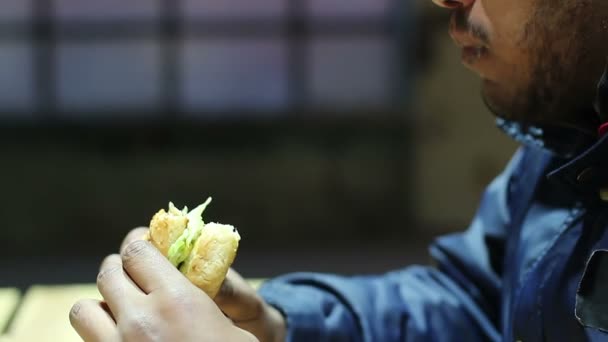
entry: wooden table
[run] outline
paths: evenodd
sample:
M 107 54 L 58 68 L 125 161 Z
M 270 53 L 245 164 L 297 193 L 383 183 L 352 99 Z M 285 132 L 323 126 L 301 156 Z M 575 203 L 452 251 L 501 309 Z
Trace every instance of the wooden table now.
M 32 286 L 23 296 L 19 303 L 20 296 L 19 291 L 12 289 L 0 289 L 0 333 L 4 330 L 10 319 L 14 315 L 12 322 L 6 331 L 6 335 L 0 337 L 0 342 L 59 341 L 63 342 L 82 341 L 73 330 L 69 321 L 69 310 L 78 299 L 87 298 L 101 299 L 95 285 L 91 284 L 83 285 L 45 286 Z M 259 287 L 263 280 L 253 278 L 249 283 L 255 288 Z
M 14 289 L 0 289 L 0 333 L 5 330 L 6 326 L 10 319 L 18 304 L 20 298 L 20 294 L 18 290 Z

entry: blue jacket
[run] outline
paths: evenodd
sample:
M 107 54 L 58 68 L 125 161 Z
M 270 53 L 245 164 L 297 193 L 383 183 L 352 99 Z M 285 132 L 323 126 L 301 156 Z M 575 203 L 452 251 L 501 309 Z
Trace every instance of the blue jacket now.
M 431 266 L 413 266 L 383 275 L 354 277 L 301 273 L 287 275 L 268 282 L 260 290 L 262 297 L 286 316 L 289 341 L 569 341 L 608 341 L 608 274 L 608 134 L 574 157 L 562 158 L 532 143 L 534 131 L 519 136 L 521 141 L 530 140 L 515 155 L 502 174 L 487 188 L 476 215 L 467 231 L 438 238 L 429 249 L 435 264 Z M 514 129 L 503 122 L 504 130 Z
M 330 275 L 298 273 L 284 276 L 266 283 L 259 291 L 266 301 L 280 310 L 287 318 L 289 341 L 602 341 L 608 341 L 608 303 L 608 212 L 599 192 L 608 173 L 608 136 L 584 153 L 566 163 L 543 149 L 528 146 L 520 149 L 505 170 L 487 189 L 475 218 L 466 232 L 441 237 L 429 248 L 436 265 L 426 267 L 414 266 L 380 276 L 342 277 Z

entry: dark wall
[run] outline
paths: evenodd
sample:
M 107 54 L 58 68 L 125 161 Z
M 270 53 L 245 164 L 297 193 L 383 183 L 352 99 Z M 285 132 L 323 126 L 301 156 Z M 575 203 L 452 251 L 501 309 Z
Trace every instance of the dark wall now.
M 300 122 L 294 120 L 283 122 L 181 124 L 61 125 L 43 126 L 17 125 L 0 127 L 0 143 L 2 194 L 0 239 L 3 243 L 0 256 L 59 255 L 95 256 L 112 252 L 129 228 L 147 224 L 152 215 L 170 201 L 191 207 L 213 195 L 214 201 L 206 214 L 206 219 L 237 225 L 249 247 L 288 241 L 296 245 L 340 240 L 385 241 L 392 236 L 405 236 L 408 232 L 408 167 L 411 156 L 408 146 L 409 129 L 399 121 L 387 120 Z

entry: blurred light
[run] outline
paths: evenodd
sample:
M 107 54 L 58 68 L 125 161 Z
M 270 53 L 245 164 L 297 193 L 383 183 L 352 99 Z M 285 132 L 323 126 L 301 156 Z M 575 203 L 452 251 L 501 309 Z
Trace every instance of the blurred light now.
M 60 20 L 84 20 L 88 19 L 101 20 L 127 20 L 148 19 L 158 17 L 160 12 L 160 0 L 130 0 L 126 1 L 120 0 L 55 0 L 55 11 Z
M 336 108 L 387 107 L 391 98 L 391 70 L 395 68 L 394 61 L 391 55 L 391 46 L 388 40 L 382 37 L 374 38 L 317 38 L 311 42 L 311 62 L 310 66 L 311 88 L 309 92 L 312 97 L 311 101 L 313 106 Z
M 36 105 L 34 98 L 33 58 L 31 45 L 23 43 L 0 43 L 0 113 L 4 114 L 10 111 L 16 111 L 22 114 L 27 113 L 32 113 Z
M 191 40 L 187 40 L 184 44 L 181 64 L 182 93 L 182 104 L 186 111 L 245 109 L 264 110 L 276 110 L 281 109 L 287 105 L 287 59 L 285 44 L 280 39 L 269 39 Z M 262 114 L 269 115 L 270 111 Z
M 90 109 L 99 111 L 125 109 L 149 109 L 158 106 L 160 95 L 160 52 L 158 44 L 152 41 L 114 42 L 59 43 L 57 64 L 58 72 L 58 88 L 59 105 L 61 109 L 70 111 Z
M 332 17 L 349 16 L 366 17 L 382 15 L 386 14 L 392 1 L 386 0 L 308 0 L 308 9 L 313 16 L 327 16 Z
M 237 18 L 280 17 L 286 13 L 287 5 L 287 0 L 196 0 L 184 0 L 182 7 L 184 15 L 187 19 L 206 18 Z

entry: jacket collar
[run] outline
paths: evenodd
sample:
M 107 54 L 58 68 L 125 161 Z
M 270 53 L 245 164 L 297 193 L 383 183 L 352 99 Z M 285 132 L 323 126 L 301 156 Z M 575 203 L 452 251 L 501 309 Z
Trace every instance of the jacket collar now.
M 594 201 L 599 198 L 604 202 L 608 202 L 608 134 L 599 134 L 600 138 L 571 129 L 556 127 L 535 127 L 498 118 L 497 126 L 524 145 L 531 145 L 542 148 L 551 152 L 559 158 L 564 158 L 562 166 L 549 173 L 547 178 L 564 184 L 576 193 Z M 608 63 L 598 84 L 595 106 L 595 110 L 598 114 L 599 124 L 604 123 L 600 128 L 600 133 L 608 121 Z
M 571 158 L 576 156 L 583 152 L 597 140 L 597 138 L 581 131 L 556 125 L 555 126 L 547 125 L 540 126 L 498 118 L 496 122 L 497 126 L 504 132 L 518 142 L 524 145 L 540 148 L 548 151 L 557 156 L 564 158 Z
M 583 152 L 568 161 L 560 167 L 548 174 L 548 179 L 557 181 L 568 186 L 571 190 L 585 198 L 595 200 L 600 199 L 604 202 L 608 202 L 608 134 L 604 136 Z

